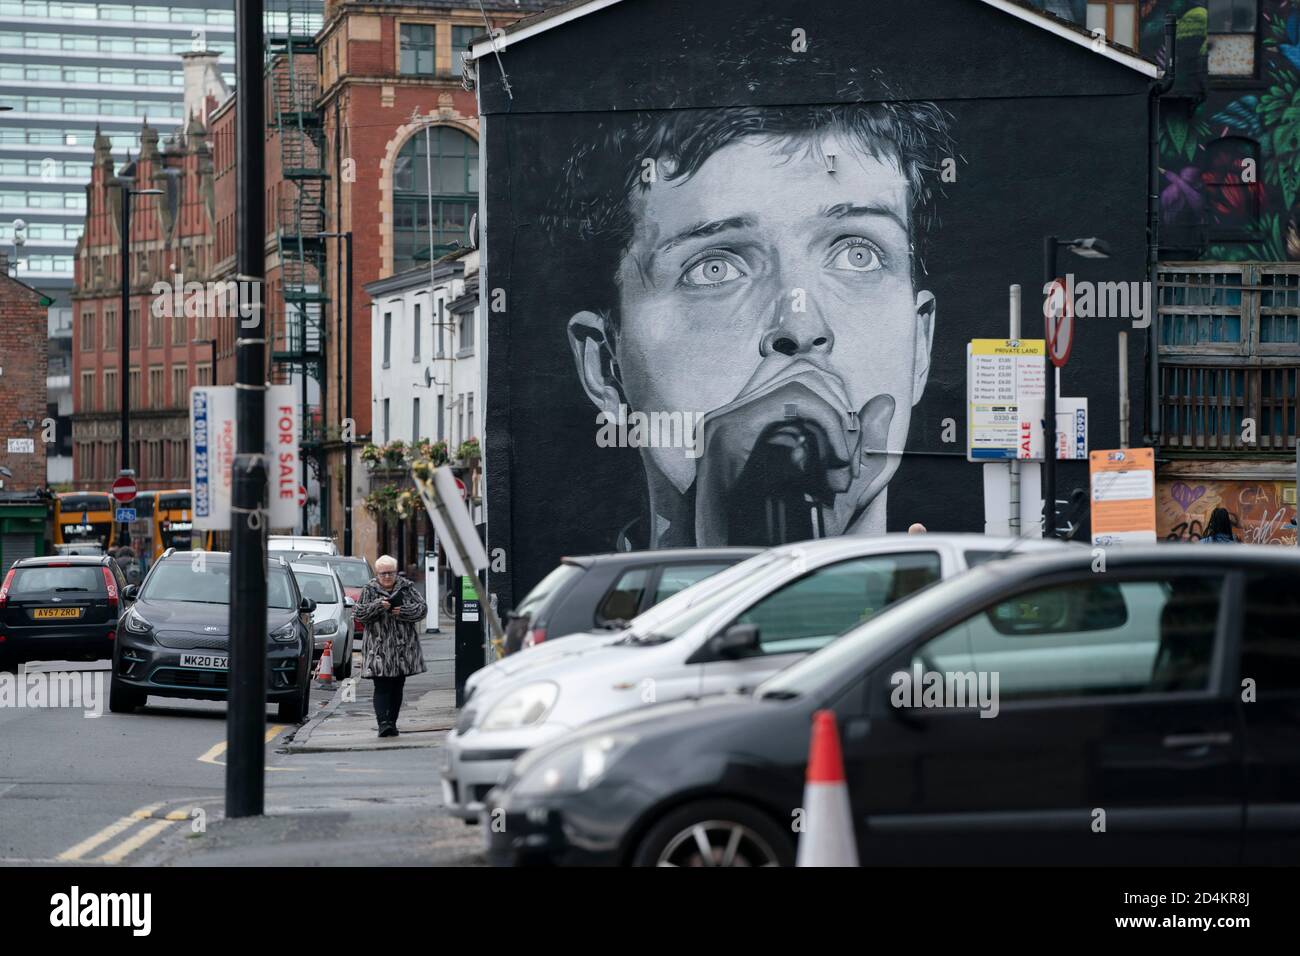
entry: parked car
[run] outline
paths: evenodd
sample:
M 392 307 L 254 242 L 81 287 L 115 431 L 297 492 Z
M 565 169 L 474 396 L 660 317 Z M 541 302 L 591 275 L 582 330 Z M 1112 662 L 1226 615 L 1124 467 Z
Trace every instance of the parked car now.
M 148 696 L 224 700 L 228 697 L 230 556 L 224 552 L 167 553 L 154 564 L 141 586 L 129 586 L 122 592 L 128 608 L 118 622 L 110 684 L 109 709 L 115 713 L 128 713 L 145 704 Z M 287 560 L 272 553 L 268 561 L 267 594 L 267 701 L 277 703 L 280 722 L 300 722 L 308 714 L 313 640 L 311 618 L 316 602 L 301 595 Z
M 625 552 L 562 558 L 560 564 L 537 584 L 506 618 L 506 655 L 572 634 L 598 629 L 621 630 L 632 618 L 675 593 L 759 552 L 758 548 L 702 548 Z
M 316 536 L 279 535 L 268 535 L 268 551 L 275 552 L 316 553 L 334 555 L 338 554 L 338 547 L 331 538 Z
M 840 733 L 858 855 L 863 864 L 1198 865 L 1293 863 L 1300 855 L 1300 829 L 1285 808 L 1300 805 L 1300 561 L 1290 550 L 1241 545 L 1197 548 L 1129 547 L 1107 550 L 1104 574 L 1089 551 L 1071 550 L 992 563 L 915 596 L 765 681 L 751 693 L 685 701 L 605 719 L 525 755 L 487 801 L 495 825 L 486 832 L 495 862 L 674 865 L 789 865 L 797 850 L 792 822 L 802 802 L 812 716 L 821 709 L 832 711 Z M 961 700 L 955 689 L 974 680 L 998 693 Z M 928 703 L 912 689 L 944 674 L 943 688 Z
M 325 566 L 334 570 L 342 583 L 345 595 L 355 602 L 359 601 L 361 593 L 367 583 L 374 578 L 374 570 L 366 558 L 341 555 L 328 555 L 306 552 L 298 554 L 293 563 Z M 363 637 L 363 626 L 353 618 L 353 646 Z
M 559 658 L 577 656 L 620 642 L 630 630 L 652 632 L 660 620 L 665 620 L 689 608 L 712 592 L 750 574 L 752 558 L 738 562 L 667 597 L 622 627 L 606 627 L 567 636 L 563 641 L 549 641 L 531 648 L 527 654 L 514 654 L 488 664 L 469 675 L 465 687 L 465 702 L 469 701 L 476 693 L 526 671 L 549 665 Z
M 4 576 L 0 589 L 0 670 L 12 670 L 16 665 L 32 660 L 98 660 L 112 657 L 121 593 L 127 584 L 116 561 L 102 554 L 98 557 L 65 555 L 34 557 L 16 561 Z
M 952 577 L 984 559 L 1017 551 L 1050 551 L 1075 547 L 1054 541 L 994 538 L 978 535 L 844 536 L 777 547 L 745 561 L 746 572 L 684 612 L 656 622 L 653 629 L 633 628 L 615 644 L 525 671 L 477 695 L 466 706 L 444 745 L 443 799 L 453 815 L 476 819 L 484 796 L 520 754 L 596 719 L 647 704 L 750 687 L 880 611 L 943 578 Z
M 346 595 L 336 572 L 330 567 L 294 562 L 290 566 L 302 596 L 313 600 L 316 606 L 312 614 L 312 621 L 314 637 L 313 663 L 321 657 L 327 642 L 333 641 L 333 671 L 336 678 L 341 680 L 352 675 L 354 600 Z

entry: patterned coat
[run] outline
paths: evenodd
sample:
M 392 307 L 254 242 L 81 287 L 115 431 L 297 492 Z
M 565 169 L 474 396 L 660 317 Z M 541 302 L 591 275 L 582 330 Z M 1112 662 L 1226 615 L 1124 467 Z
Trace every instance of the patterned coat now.
M 420 645 L 421 623 L 427 615 L 427 604 L 413 583 L 399 574 L 393 592 L 400 593 L 402 602 L 397 616 L 386 610 L 380 602 L 385 598 L 377 579 L 372 579 L 364 588 L 354 610 L 355 619 L 364 625 L 362 678 L 399 676 L 423 673 L 426 669 Z

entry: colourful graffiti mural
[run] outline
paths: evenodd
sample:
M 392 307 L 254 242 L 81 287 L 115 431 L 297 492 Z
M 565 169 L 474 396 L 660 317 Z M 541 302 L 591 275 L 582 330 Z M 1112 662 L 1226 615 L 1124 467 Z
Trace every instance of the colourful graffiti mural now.
M 1218 507 L 1226 508 L 1232 514 L 1235 534 L 1242 542 L 1296 546 L 1296 533 L 1293 527 L 1296 515 L 1295 482 L 1173 480 L 1157 482 L 1157 533 L 1160 539 L 1168 541 L 1198 541 L 1212 510 Z
M 1300 0 L 1268 0 L 1260 4 L 1257 55 L 1253 79 L 1235 80 L 1232 86 L 1210 86 L 1202 101 L 1170 99 L 1163 104 L 1159 145 L 1162 225 L 1170 230 L 1191 226 L 1204 230 L 1200 259 L 1228 261 L 1300 261 Z M 1142 52 L 1163 62 L 1163 20 L 1166 13 L 1176 16 L 1179 50 L 1178 73 L 1197 69 L 1196 54 L 1205 54 L 1210 46 L 1206 5 L 1196 0 L 1146 0 L 1142 6 Z

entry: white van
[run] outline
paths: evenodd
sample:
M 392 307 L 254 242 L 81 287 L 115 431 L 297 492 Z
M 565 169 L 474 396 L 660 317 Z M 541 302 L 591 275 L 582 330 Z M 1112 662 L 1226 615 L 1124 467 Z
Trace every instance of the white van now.
M 338 555 L 339 551 L 332 538 L 323 537 L 284 535 L 270 535 L 268 539 L 268 551 L 273 552 L 293 552 L 297 554 L 315 554 Z

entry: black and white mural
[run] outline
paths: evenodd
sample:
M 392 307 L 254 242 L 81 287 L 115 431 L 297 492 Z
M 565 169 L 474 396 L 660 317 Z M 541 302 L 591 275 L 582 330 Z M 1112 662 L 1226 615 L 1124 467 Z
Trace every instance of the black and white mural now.
M 501 61 L 479 62 L 485 165 L 486 302 L 490 302 L 486 442 L 489 545 L 508 554 L 508 572 L 493 577 L 493 589 L 518 598 L 564 554 L 691 545 L 763 545 L 826 536 L 904 530 L 916 520 L 935 530 L 983 530 L 981 467 L 965 462 L 965 349 L 970 338 L 1006 335 L 1009 284 L 1025 288 L 1025 335 L 1041 336 L 1042 237 L 1069 232 L 1103 235 L 1115 251 L 1105 275 L 1143 280 L 1148 77 L 979 0 L 927 0 L 928 25 L 918 28 L 914 4 L 683 3 L 670 0 L 627 0 L 507 47 Z M 1061 394 L 1089 396 L 1094 448 L 1118 442 L 1116 324 L 1079 335 Z M 1141 334 L 1130 356 L 1134 401 L 1141 402 Z M 1083 483 L 1085 469 L 1065 465 L 1062 489 Z M 1080 259 L 1073 271 L 1093 278 L 1104 274 Z

